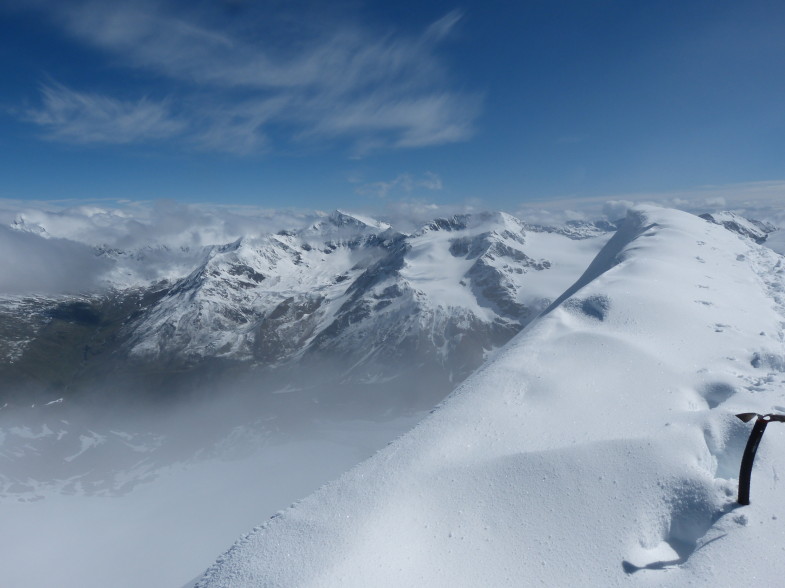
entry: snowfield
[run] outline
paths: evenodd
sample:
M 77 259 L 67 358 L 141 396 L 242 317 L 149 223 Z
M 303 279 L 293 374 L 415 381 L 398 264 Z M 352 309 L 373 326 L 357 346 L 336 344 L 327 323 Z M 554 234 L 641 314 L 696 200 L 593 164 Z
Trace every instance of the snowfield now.
M 741 507 L 735 503 L 739 460 L 752 425 L 736 420 L 734 413 L 785 411 L 785 260 L 770 249 L 690 214 L 651 207 L 635 208 L 577 283 L 468 379 L 422 423 L 371 458 L 245 536 L 215 562 L 196 585 L 202 588 L 257 586 L 705 586 L 778 585 L 785 571 L 785 489 L 779 479 L 785 472 L 785 425 L 771 424 L 761 444 L 752 477 L 751 506 Z

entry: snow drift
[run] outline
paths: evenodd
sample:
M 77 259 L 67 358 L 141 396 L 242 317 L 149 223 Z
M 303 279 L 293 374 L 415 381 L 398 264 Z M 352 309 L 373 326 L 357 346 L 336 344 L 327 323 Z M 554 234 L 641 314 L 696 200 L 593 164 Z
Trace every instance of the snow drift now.
M 204 588 L 251 586 L 398 586 L 741 585 L 753 577 L 764 585 L 774 585 L 785 572 L 785 498 L 778 489 L 779 473 L 785 471 L 785 427 L 771 426 L 761 446 L 753 473 L 751 506 L 741 508 L 734 502 L 739 461 L 750 427 L 735 419 L 734 412 L 784 410 L 785 265 L 781 256 L 719 226 L 682 212 L 647 207 L 634 210 L 578 282 L 464 383 L 419 426 L 359 466 L 242 538 L 207 571 L 197 586 Z

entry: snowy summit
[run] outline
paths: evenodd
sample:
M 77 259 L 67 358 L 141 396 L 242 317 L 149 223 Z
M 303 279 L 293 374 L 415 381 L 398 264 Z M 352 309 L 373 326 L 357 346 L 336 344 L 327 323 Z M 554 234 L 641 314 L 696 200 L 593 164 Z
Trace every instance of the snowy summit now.
M 466 381 L 421 424 L 370 459 L 240 539 L 195 584 L 201 588 L 256 586 L 633 586 L 690 585 L 707 586 L 776 585 L 785 571 L 785 501 L 778 481 L 785 468 L 785 427 L 771 425 L 761 445 L 752 478 L 752 504 L 744 508 L 735 503 L 739 462 L 751 426 L 735 418 L 735 413 L 785 411 L 785 363 L 783 359 L 785 270 L 782 256 L 724 227 L 682 212 L 645 207 L 634 209 L 577 282 Z

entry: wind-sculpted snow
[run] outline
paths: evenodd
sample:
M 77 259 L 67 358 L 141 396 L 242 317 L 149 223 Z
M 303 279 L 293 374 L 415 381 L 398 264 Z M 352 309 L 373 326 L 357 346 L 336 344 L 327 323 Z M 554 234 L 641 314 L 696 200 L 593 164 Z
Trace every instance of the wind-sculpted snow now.
M 332 483 L 253 530 L 216 561 L 196 585 L 202 588 L 257 586 L 712 586 L 777 585 L 784 573 L 785 506 L 778 483 L 785 470 L 785 429 L 773 425 L 762 443 L 753 474 L 751 506 L 741 508 L 735 503 L 736 473 L 749 429 L 734 413 L 785 411 L 785 375 L 778 360 L 785 354 L 785 261 L 772 251 L 689 214 L 647 207 L 631 211 L 621 228 L 571 289 L 470 377 L 415 429 Z

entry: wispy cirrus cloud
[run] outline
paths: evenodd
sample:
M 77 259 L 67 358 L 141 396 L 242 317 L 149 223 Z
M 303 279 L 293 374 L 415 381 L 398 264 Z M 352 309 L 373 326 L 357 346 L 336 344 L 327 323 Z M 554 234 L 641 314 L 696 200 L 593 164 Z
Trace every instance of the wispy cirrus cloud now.
M 209 24 L 197 12 L 173 14 L 164 2 L 105 2 L 90 0 L 74 3 L 59 3 L 52 7 L 58 22 L 73 36 L 86 43 L 114 53 L 130 65 L 151 70 L 171 78 L 193 83 L 217 86 L 272 89 L 291 88 L 323 88 L 331 94 L 345 93 L 387 82 L 395 82 L 400 86 L 432 86 L 434 81 L 444 82 L 445 67 L 436 59 L 434 48 L 450 35 L 463 16 L 459 11 L 452 11 L 430 25 L 420 35 L 384 34 L 356 25 L 321 23 L 317 26 L 302 26 L 290 31 L 284 43 L 273 46 L 262 41 L 283 16 L 249 12 L 249 18 L 265 18 L 273 21 L 239 29 L 230 22 L 223 25 Z M 307 15 L 296 15 L 298 19 L 311 20 Z
M 349 19 L 318 21 L 319 15 L 299 15 L 296 26 L 279 14 L 243 7 L 243 18 L 219 18 L 202 7 L 176 11 L 166 2 L 99 2 L 92 0 L 65 2 L 34 0 L 33 5 L 45 11 L 67 35 L 111 58 L 114 66 L 136 70 L 166 101 L 156 103 L 142 96 L 133 101 L 56 84 L 43 86 L 40 107 L 31 110 L 28 119 L 48 129 L 48 137 L 81 143 L 106 142 L 115 134 L 132 142 L 152 139 L 156 116 L 163 136 L 176 136 L 188 147 L 236 153 L 251 153 L 280 146 L 343 141 L 355 157 L 376 149 L 420 147 L 464 141 L 472 136 L 474 122 L 481 109 L 482 96 L 453 89 L 449 67 L 438 57 L 439 46 L 451 36 L 463 16 L 459 11 L 450 12 L 415 34 L 390 31 L 380 32 Z M 115 117 L 127 120 L 141 118 L 140 133 L 117 133 Z M 285 34 L 276 31 L 276 27 L 286 28 Z
M 395 179 L 388 181 L 364 182 L 357 178 L 350 178 L 350 183 L 357 184 L 355 188 L 355 192 L 360 195 L 367 196 L 373 196 L 379 198 L 385 198 L 394 193 L 398 193 L 409 194 L 418 189 L 435 190 L 443 190 L 443 185 L 442 180 L 437 174 L 430 172 L 426 172 L 421 177 L 416 177 L 406 173 L 398 175 Z
M 162 139 L 172 137 L 182 132 L 186 126 L 185 122 L 174 117 L 167 102 L 156 102 L 143 97 L 135 101 L 125 101 L 100 95 L 76 92 L 56 82 L 41 86 L 42 104 L 39 108 L 28 109 L 24 114 L 26 119 L 43 127 L 51 138 L 77 143 L 97 143 L 122 144 L 154 139 Z
M 387 96 L 374 95 L 366 99 L 354 101 L 329 113 L 323 108 L 314 108 L 313 113 L 317 115 L 307 132 L 316 135 L 338 136 L 345 135 L 373 137 L 385 146 L 403 148 L 452 143 L 468 139 L 473 131 L 472 122 L 480 110 L 480 98 L 457 97 L 449 93 L 404 97 L 396 101 L 387 100 Z M 366 151 L 373 150 L 378 144 L 359 142 L 355 145 L 355 155 L 362 156 Z

